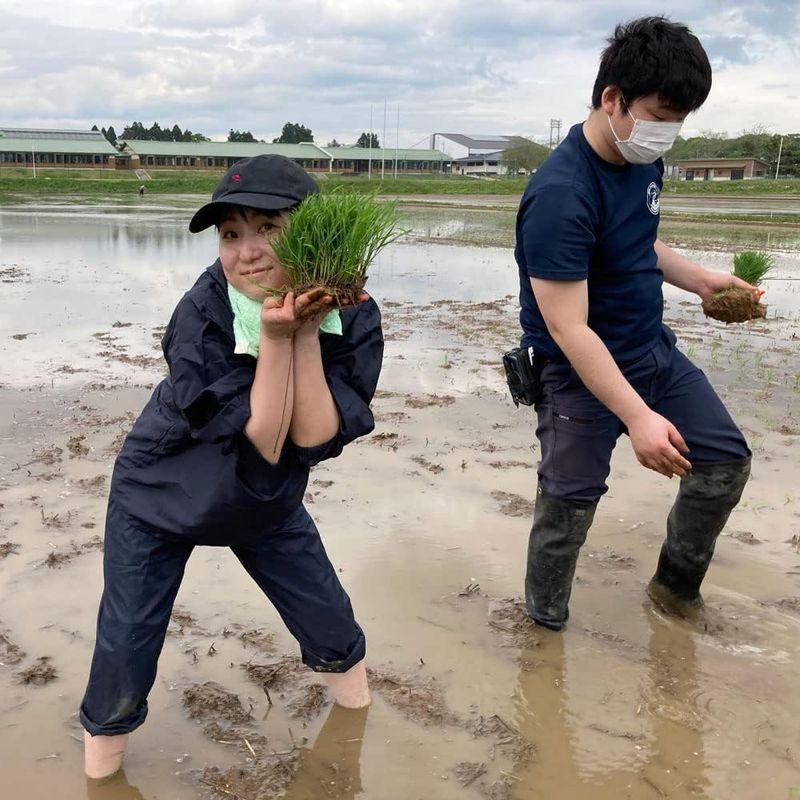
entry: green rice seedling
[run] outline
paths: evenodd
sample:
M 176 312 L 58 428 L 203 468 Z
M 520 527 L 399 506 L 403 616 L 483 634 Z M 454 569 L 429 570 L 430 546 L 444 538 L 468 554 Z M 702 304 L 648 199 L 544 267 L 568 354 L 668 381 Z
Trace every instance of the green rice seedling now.
M 297 294 L 319 289 L 332 296 L 337 305 L 356 302 L 367 280 L 368 269 L 379 252 L 407 232 L 397 227 L 396 202 L 377 202 L 375 196 L 336 189 L 327 193 L 313 195 L 307 198 L 292 212 L 288 221 L 272 245 L 277 258 L 282 262 L 288 274 L 289 288 Z
M 734 265 L 733 274 L 751 285 L 758 286 L 766 275 L 774 266 L 774 259 L 772 255 L 766 252 L 760 251 L 744 251 L 734 256 Z
M 740 322 L 766 317 L 767 307 L 759 302 L 750 291 L 735 287 L 718 292 L 702 304 L 704 313 L 708 316 L 727 323 Z M 734 256 L 733 275 L 757 287 L 774 265 L 774 260 L 771 254 L 761 251 L 744 251 Z

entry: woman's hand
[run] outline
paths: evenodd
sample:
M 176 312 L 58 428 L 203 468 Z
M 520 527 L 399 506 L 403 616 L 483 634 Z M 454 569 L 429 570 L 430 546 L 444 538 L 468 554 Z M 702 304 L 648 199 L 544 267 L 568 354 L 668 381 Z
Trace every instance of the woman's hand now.
M 698 294 L 703 301 L 711 299 L 717 292 L 733 288 L 738 288 L 743 289 L 752 293 L 754 302 L 758 302 L 765 291 L 760 289 L 729 273 L 705 270 L 703 276 L 702 282 Z
M 277 297 L 267 297 L 262 304 L 261 321 L 262 332 L 270 339 L 275 340 L 292 338 L 297 331 L 316 320 L 316 330 L 325 314 L 330 310 L 332 299 L 320 289 L 316 289 L 296 297 L 290 290 L 283 298 Z

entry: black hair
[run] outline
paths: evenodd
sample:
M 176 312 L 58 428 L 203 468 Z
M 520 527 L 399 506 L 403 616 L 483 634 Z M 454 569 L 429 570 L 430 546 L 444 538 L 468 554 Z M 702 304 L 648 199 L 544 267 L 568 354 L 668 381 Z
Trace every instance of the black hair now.
M 688 113 L 696 110 L 704 103 L 711 89 L 712 77 L 710 62 L 700 42 L 684 24 L 672 22 L 663 16 L 640 18 L 618 25 L 603 52 L 592 96 L 593 109 L 601 108 L 603 90 L 609 86 L 617 86 L 621 92 L 623 110 L 638 98 L 657 92 L 663 104 L 677 111 Z
M 293 205 L 285 209 L 271 210 L 256 209 L 248 206 L 233 204 L 225 204 L 228 206 L 223 210 L 221 210 L 215 223 L 215 229 L 219 232 L 223 217 L 232 212 L 244 219 L 246 218 L 245 211 L 255 211 L 264 215 L 268 218 L 274 218 L 279 216 L 284 212 L 289 212 L 297 206 Z

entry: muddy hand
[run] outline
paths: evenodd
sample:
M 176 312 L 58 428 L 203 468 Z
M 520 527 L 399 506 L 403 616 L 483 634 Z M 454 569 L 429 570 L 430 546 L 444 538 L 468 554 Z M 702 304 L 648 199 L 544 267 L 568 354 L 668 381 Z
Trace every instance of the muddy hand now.
M 302 322 L 296 315 L 294 294 L 290 291 L 284 297 L 268 296 L 262 304 L 261 319 L 261 325 L 262 333 L 272 340 L 291 338 Z
M 333 304 L 333 298 L 322 289 L 319 287 L 301 295 L 296 299 L 294 309 L 296 317 L 304 324 L 309 321 L 318 317 L 320 321 L 331 309 Z

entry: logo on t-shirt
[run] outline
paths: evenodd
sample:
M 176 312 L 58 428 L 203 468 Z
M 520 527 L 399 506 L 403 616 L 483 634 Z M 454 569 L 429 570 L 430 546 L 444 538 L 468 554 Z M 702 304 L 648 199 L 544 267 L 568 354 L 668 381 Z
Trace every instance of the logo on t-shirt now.
M 658 215 L 660 210 L 660 188 L 656 182 L 651 182 L 647 188 L 647 197 L 646 195 L 647 206 L 650 212 L 654 215 Z

